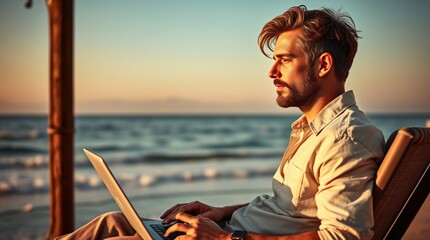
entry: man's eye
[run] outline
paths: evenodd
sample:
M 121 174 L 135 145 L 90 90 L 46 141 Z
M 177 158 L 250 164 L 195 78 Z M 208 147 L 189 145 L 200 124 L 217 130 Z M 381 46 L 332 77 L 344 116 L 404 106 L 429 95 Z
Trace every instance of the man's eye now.
M 286 58 L 282 58 L 281 61 L 282 63 L 286 63 L 290 62 L 290 59 Z

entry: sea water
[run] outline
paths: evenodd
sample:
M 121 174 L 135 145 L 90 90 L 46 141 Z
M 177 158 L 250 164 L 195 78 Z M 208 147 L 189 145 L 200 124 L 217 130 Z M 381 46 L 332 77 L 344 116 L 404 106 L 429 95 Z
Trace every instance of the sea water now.
M 84 147 L 96 152 L 106 160 L 126 192 L 138 205 L 156 201 L 160 203 L 154 207 L 141 206 L 149 216 L 156 216 L 168 205 L 178 201 L 186 201 L 192 198 L 210 198 L 214 203 L 224 204 L 225 199 L 241 201 L 259 193 L 270 193 L 271 177 L 276 169 L 288 143 L 291 124 L 300 116 L 280 115 L 212 115 L 208 116 L 77 116 L 75 123 L 75 198 L 77 209 L 96 209 L 108 204 L 114 204 L 108 192 L 82 151 Z M 11 216 L 43 209 L 47 210 L 49 205 L 49 192 L 47 116 L 0 116 L 0 230 L 11 227 L 1 219 L 11 219 Z M 369 115 L 370 120 L 382 130 L 386 139 L 395 130 L 408 126 L 423 127 L 430 117 L 430 113 L 418 115 Z M 78 216 L 81 222 L 89 220 Z M 151 199 L 146 202 L 139 199 Z

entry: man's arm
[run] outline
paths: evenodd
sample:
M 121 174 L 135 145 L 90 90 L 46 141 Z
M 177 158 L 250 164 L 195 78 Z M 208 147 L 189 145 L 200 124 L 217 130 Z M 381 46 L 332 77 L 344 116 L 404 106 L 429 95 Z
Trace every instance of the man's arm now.
M 249 205 L 245 204 L 236 205 L 221 207 L 215 207 L 202 203 L 198 201 L 194 201 L 194 202 L 182 204 L 178 204 L 174 206 L 169 209 L 163 214 L 159 217 L 163 219 L 163 223 L 169 223 L 176 220 L 175 218 L 176 214 L 180 212 L 185 213 L 196 216 L 199 215 L 210 219 L 216 222 L 221 221 L 225 219 L 229 219 L 233 213 L 235 211 L 240 208 Z
M 373 225 L 372 204 L 372 193 L 374 176 L 377 168 L 375 158 L 379 157 L 378 151 L 370 151 L 369 148 L 357 141 L 349 139 L 341 139 L 332 144 L 332 148 L 326 148 L 326 151 L 320 153 L 320 158 L 317 158 L 313 171 L 319 182 L 319 190 L 316 194 L 315 199 L 317 206 L 317 215 L 321 222 L 319 234 L 321 238 L 325 239 L 334 238 L 361 239 L 371 238 L 372 234 L 371 229 Z
M 191 239 L 201 239 L 224 240 L 230 240 L 233 232 L 228 232 L 223 229 L 217 224 L 209 218 L 203 217 L 201 215 L 197 216 L 192 216 L 185 213 L 179 212 L 174 216 L 175 220 L 181 221 L 168 228 L 165 234 L 166 237 L 175 232 L 183 232 L 186 234 L 177 238 L 182 239 L 187 239 L 188 236 Z M 320 240 L 319 236 L 317 232 L 306 232 L 297 234 L 285 236 L 274 236 L 252 233 L 247 233 L 245 237 L 246 240 L 263 240 L 267 239 L 280 240 Z

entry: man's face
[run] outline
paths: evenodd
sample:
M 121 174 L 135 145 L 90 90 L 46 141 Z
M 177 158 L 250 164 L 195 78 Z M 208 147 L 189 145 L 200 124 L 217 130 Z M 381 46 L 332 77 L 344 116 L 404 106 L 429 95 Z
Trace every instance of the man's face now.
M 290 107 L 303 107 L 307 104 L 311 104 L 318 89 L 314 70 L 308 65 L 306 55 L 305 53 L 299 44 L 301 29 L 294 30 L 282 33 L 277 40 L 274 51 L 274 59 L 275 61 L 269 72 L 269 77 L 274 79 L 274 83 L 278 95 L 277 100 L 278 105 L 285 108 Z

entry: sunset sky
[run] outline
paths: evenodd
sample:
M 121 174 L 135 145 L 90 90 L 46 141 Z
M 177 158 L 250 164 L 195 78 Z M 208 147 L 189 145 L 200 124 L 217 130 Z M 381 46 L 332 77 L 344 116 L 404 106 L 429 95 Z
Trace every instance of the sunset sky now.
M 213 1 L 197 0 L 124 1 L 112 0 L 75 0 L 75 66 L 75 113 L 121 113 L 146 114 L 157 113 L 298 113 L 295 109 L 279 109 L 275 103 L 276 91 L 267 74 L 272 61 L 260 53 L 257 44 L 257 36 L 265 23 L 294 5 L 305 4 L 309 9 L 319 8 L 323 6 L 348 12 L 353 18 L 360 32 L 359 47 L 346 87 L 354 90 L 359 105 L 365 112 L 378 113 L 430 113 L 430 30 L 430 1 L 370 1 L 342 1 L 232 0 Z M 0 3 L 0 114 L 19 113 L 48 113 L 48 105 L 49 38 L 47 9 L 44 0 L 34 0 L 32 9 L 27 10 L 24 6 L 26 0 L 7 0 Z

